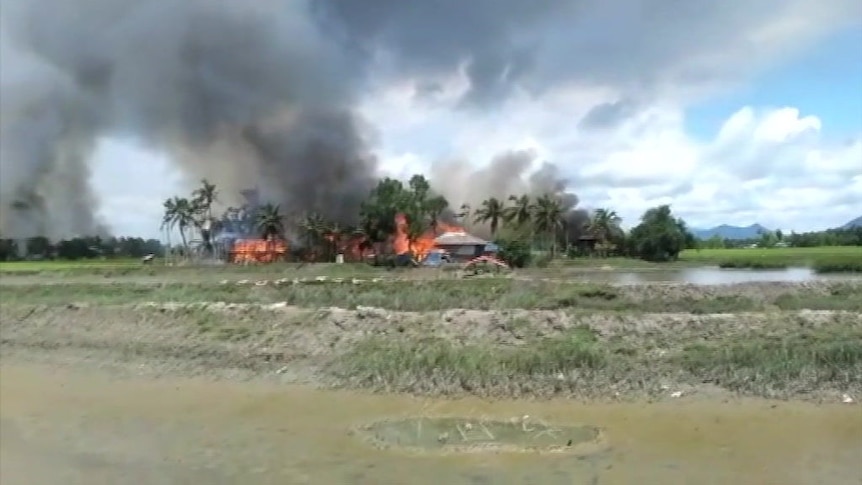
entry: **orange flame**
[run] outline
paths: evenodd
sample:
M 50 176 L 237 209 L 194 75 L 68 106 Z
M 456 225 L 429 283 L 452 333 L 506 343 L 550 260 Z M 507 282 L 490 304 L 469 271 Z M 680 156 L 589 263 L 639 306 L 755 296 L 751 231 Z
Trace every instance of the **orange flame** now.
M 235 242 L 229 253 L 229 258 L 231 262 L 238 263 L 269 263 L 283 258 L 287 251 L 287 245 L 285 241 L 281 240 L 248 239 L 246 240 L 239 240 Z
M 430 228 L 413 242 L 409 241 L 407 226 L 407 219 L 404 214 L 398 213 L 395 218 L 395 222 L 396 230 L 393 236 L 393 250 L 399 255 L 410 252 L 418 262 L 425 259 L 432 250 L 436 248 L 435 240 L 440 234 L 447 233 L 456 233 L 463 234 L 467 231 L 462 227 L 437 220 L 436 227 Z
M 395 233 L 393 239 L 393 249 L 396 255 L 401 255 L 407 253 L 411 250 L 408 234 L 408 222 L 406 216 L 399 212 L 395 217 Z

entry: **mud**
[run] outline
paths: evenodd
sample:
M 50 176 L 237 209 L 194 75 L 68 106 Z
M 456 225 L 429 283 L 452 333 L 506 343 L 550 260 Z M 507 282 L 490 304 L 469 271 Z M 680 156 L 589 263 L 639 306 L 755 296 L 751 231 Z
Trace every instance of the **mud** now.
M 545 402 L 465 399 L 436 401 L 399 396 L 376 396 L 351 392 L 318 391 L 306 387 L 179 378 L 123 378 L 78 366 L 71 368 L 37 365 L 4 365 L 0 387 L 0 481 L 5 485 L 60 484 L 306 484 L 329 483 L 374 484 L 382 483 L 441 484 L 641 484 L 702 483 L 859 484 L 858 458 L 862 452 L 862 413 L 854 406 L 740 400 L 724 403 L 684 398 L 666 403 L 605 404 L 595 405 L 569 401 Z M 609 445 L 606 451 L 585 456 L 533 453 L 410 454 L 373 448 L 349 434 L 357 425 L 412 416 L 461 416 L 505 421 L 526 415 L 560 425 L 590 423 L 601 428 Z
M 597 427 L 586 425 L 554 425 L 525 415 L 519 418 L 514 417 L 507 421 L 496 421 L 485 418 L 463 417 L 416 417 L 397 420 L 385 420 L 357 427 L 354 432 L 377 449 L 404 451 L 421 454 L 428 453 L 485 453 L 498 452 L 562 453 L 584 457 L 606 451 L 608 446 L 605 434 Z

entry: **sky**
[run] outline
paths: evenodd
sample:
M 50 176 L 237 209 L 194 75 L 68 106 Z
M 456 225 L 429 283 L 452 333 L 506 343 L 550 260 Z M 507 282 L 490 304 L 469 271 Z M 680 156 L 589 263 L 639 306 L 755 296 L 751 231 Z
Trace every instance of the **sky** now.
M 748 22 L 739 19 L 758 12 L 743 2 L 725 4 L 734 25 L 725 18 L 699 18 L 697 26 L 649 30 L 636 20 L 615 12 L 606 13 L 607 34 L 584 26 L 579 39 L 551 30 L 543 37 L 551 54 L 537 58 L 535 84 L 515 84 L 499 103 L 479 109 L 463 109 L 458 101 L 470 85 L 463 67 L 429 73 L 418 69 L 399 76 L 378 75 L 363 90 L 357 109 L 377 132 L 372 150 L 380 160 L 380 175 L 400 177 L 440 170 L 440 162 L 458 160 L 480 168 L 502 151 L 524 149 L 534 150 L 537 160 L 555 163 L 584 208 L 608 207 L 616 210 L 630 228 L 647 208 L 667 203 L 693 227 L 706 228 L 721 224 L 744 225 L 758 223 L 773 229 L 804 231 L 836 227 L 862 214 L 862 7 L 850 1 L 831 0 L 822 4 L 787 2 L 796 6 L 774 16 L 763 14 Z M 126 137 L 101 137 L 92 160 L 92 184 L 99 203 L 99 215 L 116 234 L 158 237 L 163 199 L 192 189 L 196 175 L 182 173 L 165 154 Z M 643 31 L 645 48 L 632 43 L 630 55 L 608 55 L 604 66 L 600 56 L 563 68 L 556 64 L 567 57 L 568 42 L 594 42 L 598 50 L 615 35 L 612 28 L 630 29 L 633 21 Z M 433 95 L 418 94 L 430 77 L 436 83 Z M 573 47 L 570 56 L 583 55 L 584 47 Z M 457 187 L 449 193 L 463 193 L 471 187 Z M 575 69 L 591 70 L 591 76 L 580 75 Z M 446 183 L 446 173 L 433 177 Z

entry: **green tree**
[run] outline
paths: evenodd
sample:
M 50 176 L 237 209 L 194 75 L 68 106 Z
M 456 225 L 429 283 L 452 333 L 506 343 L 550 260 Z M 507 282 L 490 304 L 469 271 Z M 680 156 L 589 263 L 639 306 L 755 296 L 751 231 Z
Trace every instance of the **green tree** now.
M 504 222 L 513 224 L 517 228 L 522 229 L 530 227 L 533 221 L 534 207 L 532 199 L 527 195 L 518 196 L 512 195 L 508 198 L 514 205 L 507 207 L 504 213 Z
M 191 202 L 193 209 L 195 226 L 200 233 L 206 252 L 211 253 L 213 248 L 211 243 L 212 235 L 217 229 L 219 222 L 213 217 L 212 210 L 213 203 L 217 200 L 218 194 L 216 186 L 206 179 L 202 179 L 200 186 L 192 192 L 192 198 Z
M 412 242 L 426 232 L 428 228 L 435 226 L 439 216 L 448 206 L 446 199 L 432 193 L 428 182 L 422 175 L 414 175 L 406 186 L 398 180 L 387 178 L 379 181 L 377 185 L 360 205 L 360 218 L 362 230 L 374 244 L 384 242 L 396 231 L 395 218 L 398 213 L 406 216 L 408 237 Z
M 483 201 L 480 208 L 475 211 L 474 218 L 474 223 L 487 223 L 489 224 L 492 237 L 496 236 L 499 227 L 505 218 L 506 210 L 505 203 L 497 198 L 492 197 Z
M 533 208 L 533 225 L 537 234 L 541 234 L 550 244 L 550 255 L 552 259 L 555 255 L 559 231 L 565 227 L 565 213 L 560 202 L 557 198 L 546 194 L 537 198 Z
M 269 203 L 260 207 L 256 219 L 256 224 L 259 232 L 262 238 L 266 239 L 270 237 L 281 237 L 284 232 L 284 217 L 280 212 L 280 206 Z
M 685 247 L 686 237 L 678 222 L 673 216 L 669 205 L 663 205 L 647 210 L 642 217 L 640 224 L 633 228 L 629 237 L 630 252 L 644 260 L 657 262 L 677 260 L 679 254 Z
M 599 250 L 606 256 L 608 251 L 612 250 L 616 247 L 616 243 L 622 240 L 624 233 L 620 226 L 622 220 L 614 210 L 602 208 L 594 210 L 587 222 L 586 231 L 596 239 L 599 245 Z
M 195 226 L 195 212 L 193 204 L 187 199 L 175 196 L 164 201 L 163 205 L 164 209 L 164 213 L 162 223 L 162 227 L 172 231 L 176 227 L 179 231 L 182 242 L 184 248 L 188 248 L 188 244 L 186 235 L 186 231 Z

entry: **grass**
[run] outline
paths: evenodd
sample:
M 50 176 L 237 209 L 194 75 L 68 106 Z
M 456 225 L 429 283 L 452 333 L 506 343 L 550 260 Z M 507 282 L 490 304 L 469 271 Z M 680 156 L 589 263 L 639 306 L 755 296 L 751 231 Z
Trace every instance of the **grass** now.
M 561 394 L 608 395 L 608 390 L 663 392 L 661 382 L 671 380 L 696 384 L 709 383 L 746 394 L 774 397 L 826 389 L 858 390 L 862 385 L 862 327 L 851 327 L 799 330 L 782 337 L 725 335 L 716 337 L 707 344 L 688 346 L 658 358 L 646 350 L 653 346 L 612 339 L 604 339 L 588 328 L 578 328 L 558 337 L 532 340 L 523 345 L 503 348 L 486 345 L 460 345 L 451 341 L 436 339 L 418 342 L 388 339 L 368 339 L 338 359 L 331 370 L 335 376 L 352 385 L 381 390 L 443 394 L 471 393 L 480 395 L 523 394 L 548 396 Z
M 361 263 L 336 264 L 332 263 L 277 263 L 247 266 L 228 264 L 207 265 L 203 264 L 192 264 L 173 266 L 166 266 L 163 261 L 157 260 L 149 264 L 143 264 L 138 260 L 113 259 L 107 260 L 53 261 L 28 261 L 0 262 L 0 275 L 12 276 L 45 275 L 54 277 L 91 275 L 108 277 L 132 275 L 147 276 L 161 276 L 204 275 L 216 277 L 234 275 L 287 276 L 293 277 L 312 276 L 348 277 L 387 273 L 385 269 Z
M 653 263 L 631 258 L 586 258 L 558 259 L 551 262 L 547 268 L 532 268 L 520 271 L 524 273 L 545 273 L 556 269 L 637 271 L 668 270 L 700 266 L 719 266 L 725 268 L 775 269 L 793 267 L 811 267 L 820 272 L 862 272 L 862 246 L 837 246 L 831 247 L 797 248 L 712 249 L 688 250 L 682 252 L 678 261 L 670 263 Z M 271 275 L 280 274 L 308 274 L 334 276 L 348 276 L 386 273 L 386 269 L 373 267 L 362 263 L 344 264 L 322 263 L 306 264 L 296 263 L 279 263 L 251 266 L 225 265 L 194 265 L 166 266 L 163 260 L 158 259 L 144 266 L 139 259 L 108 259 L 104 260 L 0 262 L 0 274 L 15 274 L 20 275 L 50 273 L 66 275 L 156 275 L 192 273 L 247 274 Z
M 726 388 L 734 390 L 758 389 L 761 395 L 794 387 L 801 387 L 800 391 L 825 383 L 834 383 L 841 389 L 862 382 L 862 332 L 844 329 L 840 331 L 825 331 L 800 333 L 792 335 L 742 339 L 690 346 L 677 356 L 676 361 L 682 368 L 706 381 L 715 382 Z
M 220 301 L 230 303 L 267 303 L 286 302 L 291 305 L 309 308 L 331 307 L 352 308 L 367 306 L 402 311 L 433 311 L 457 308 L 484 310 L 513 309 L 632 312 L 731 313 L 769 309 L 820 309 L 862 311 L 862 285 L 835 282 L 825 286 L 825 291 L 773 291 L 763 295 L 697 295 L 682 289 L 664 288 L 660 294 L 650 293 L 650 288 L 628 288 L 554 281 L 527 281 L 502 278 L 487 279 L 368 282 L 361 284 L 340 283 L 269 285 L 265 286 L 225 284 L 175 283 L 153 285 L 80 283 L 49 285 L 27 284 L 5 285 L 0 293 L 0 302 L 28 304 L 64 304 L 68 303 L 119 304 L 151 302 L 187 302 Z
M 781 269 L 791 267 L 809 267 L 823 273 L 834 272 L 862 272 L 862 247 L 854 246 L 843 246 L 839 247 L 787 248 L 718 249 L 686 250 L 680 256 L 680 260 L 688 264 L 715 265 L 724 268 L 768 269 Z

